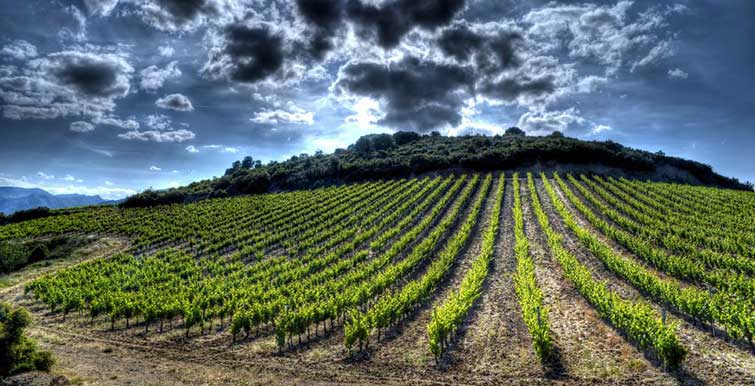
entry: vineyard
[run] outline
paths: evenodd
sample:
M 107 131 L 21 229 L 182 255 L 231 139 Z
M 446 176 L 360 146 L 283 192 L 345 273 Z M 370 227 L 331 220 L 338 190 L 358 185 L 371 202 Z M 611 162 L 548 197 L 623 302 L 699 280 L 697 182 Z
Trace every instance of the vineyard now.
M 0 241 L 29 240 L 74 235 L 128 240 L 121 250 L 39 275 L 0 293 L 0 298 L 29 307 L 42 330 L 63 339 L 94 341 L 152 357 L 226 368 L 248 367 L 272 377 L 291 377 L 291 383 L 352 381 L 358 383 L 540 384 L 556 380 L 565 384 L 626 383 L 664 384 L 755 384 L 755 193 L 593 175 L 495 172 L 446 175 L 351 184 L 308 190 L 218 199 L 146 208 L 99 207 L 0 227 Z

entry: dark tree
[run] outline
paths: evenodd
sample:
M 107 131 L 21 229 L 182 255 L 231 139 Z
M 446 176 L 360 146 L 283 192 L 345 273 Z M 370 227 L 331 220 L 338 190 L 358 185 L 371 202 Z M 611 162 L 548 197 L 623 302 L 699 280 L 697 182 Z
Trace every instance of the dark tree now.
M 245 156 L 241 163 L 241 168 L 244 169 L 250 169 L 253 167 L 254 161 L 252 157 L 250 156 Z
M 393 140 L 396 146 L 400 146 L 411 143 L 420 139 L 420 135 L 418 133 L 414 132 L 403 131 L 399 131 L 393 134 Z
M 524 131 L 517 127 L 510 127 L 505 131 L 505 135 L 510 136 L 525 136 L 526 134 Z

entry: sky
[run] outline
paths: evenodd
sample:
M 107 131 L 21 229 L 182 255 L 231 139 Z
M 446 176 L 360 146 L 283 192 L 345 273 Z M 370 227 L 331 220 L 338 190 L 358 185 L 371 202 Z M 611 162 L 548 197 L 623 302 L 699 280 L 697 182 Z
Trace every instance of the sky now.
M 264 162 L 344 147 L 365 134 L 411 130 L 423 133 L 438 131 L 446 135 L 497 134 L 514 125 L 534 136 L 558 130 L 566 135 L 589 140 L 613 140 L 625 145 L 701 161 L 725 175 L 755 182 L 755 46 L 755 2 L 735 0 L 621 1 L 401 0 L 0 0 L 0 185 L 43 188 L 54 193 L 98 194 L 106 198 L 119 198 L 149 188 L 163 189 L 222 174 L 233 161 L 249 155 Z

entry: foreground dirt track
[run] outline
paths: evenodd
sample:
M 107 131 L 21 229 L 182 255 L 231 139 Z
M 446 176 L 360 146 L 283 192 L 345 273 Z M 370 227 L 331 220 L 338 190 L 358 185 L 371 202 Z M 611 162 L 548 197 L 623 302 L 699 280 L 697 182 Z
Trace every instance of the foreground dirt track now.
M 331 330 L 279 354 L 270 325 L 233 344 L 227 321 L 221 327 L 217 320 L 210 331 L 193 330 L 187 339 L 182 328 L 166 325 L 162 334 L 155 323 L 146 332 L 143 324 L 135 324 L 128 328 L 120 322 L 112 332 L 106 319 L 91 321 L 87 314 L 75 312 L 63 317 L 23 293 L 23 284 L 46 271 L 27 269 L 13 276 L 14 285 L 0 290 L 0 300 L 28 307 L 35 319 L 29 333 L 45 348 L 51 349 L 59 361 L 53 373 L 65 376 L 72 384 L 95 385 L 406 385 L 725 385 L 755 384 L 755 355 L 745 347 L 730 343 L 687 321 L 671 309 L 666 309 L 670 321 L 680 323 L 680 337 L 690 352 L 680 371 L 668 371 L 651 355 L 640 350 L 598 314 L 567 279 L 556 259 L 550 254 L 546 239 L 534 215 L 525 179 L 521 180 L 525 230 L 535 262 L 536 279 L 543 292 L 558 355 L 552 363 L 543 366 L 535 355 L 529 333 L 522 317 L 512 277 L 516 268 L 512 217 L 513 195 L 511 179 L 507 177 L 500 226 L 493 261 L 481 295 L 465 320 L 451 348 L 437 366 L 428 350 L 427 326 L 434 308 L 452 291 L 458 288 L 473 259 L 479 254 L 483 230 L 489 221 L 494 203 L 490 195 L 484 202 L 473 235 L 464 247 L 437 290 L 396 327 L 389 329 L 379 342 L 373 335 L 369 349 L 350 358 L 344 346 L 343 326 L 339 324 Z M 647 299 L 659 312 L 663 308 L 608 270 L 565 226 L 550 202 L 541 181 L 536 181 L 537 192 L 554 229 L 561 233 L 568 248 L 599 279 L 627 299 Z M 125 241 L 110 240 L 93 247 L 77 261 L 108 256 L 125 248 Z M 631 259 L 637 259 L 593 228 L 565 198 L 558 187 L 557 192 L 580 223 L 621 255 Z M 423 267 L 412 273 L 412 278 L 422 275 Z

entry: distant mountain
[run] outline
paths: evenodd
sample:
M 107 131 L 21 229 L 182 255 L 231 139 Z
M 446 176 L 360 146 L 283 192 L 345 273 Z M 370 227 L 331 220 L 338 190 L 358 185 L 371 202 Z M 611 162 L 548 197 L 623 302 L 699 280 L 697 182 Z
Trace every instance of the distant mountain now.
M 36 188 L 31 189 L 14 187 L 0 187 L 0 212 L 9 215 L 17 211 L 40 207 L 46 207 L 52 209 L 115 203 L 117 201 L 109 201 L 104 199 L 97 195 L 92 196 L 77 194 L 70 194 L 54 195 L 44 190 Z

